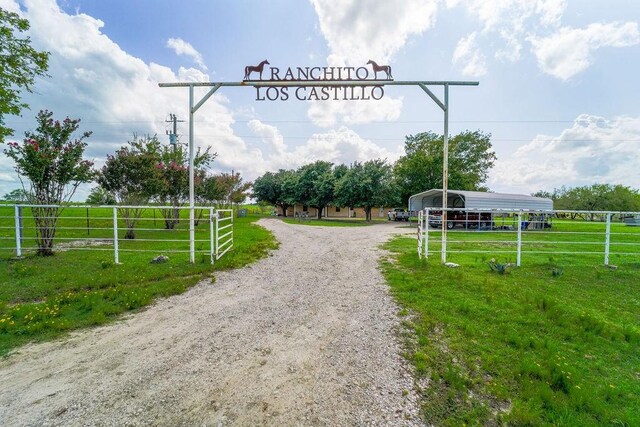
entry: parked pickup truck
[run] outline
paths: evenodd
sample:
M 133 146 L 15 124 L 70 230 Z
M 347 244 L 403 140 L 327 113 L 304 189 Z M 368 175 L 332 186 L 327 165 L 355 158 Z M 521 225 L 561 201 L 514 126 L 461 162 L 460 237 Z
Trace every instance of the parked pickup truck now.
M 409 221 L 410 215 L 410 213 L 401 208 L 397 208 L 388 212 L 388 220 L 391 221 Z

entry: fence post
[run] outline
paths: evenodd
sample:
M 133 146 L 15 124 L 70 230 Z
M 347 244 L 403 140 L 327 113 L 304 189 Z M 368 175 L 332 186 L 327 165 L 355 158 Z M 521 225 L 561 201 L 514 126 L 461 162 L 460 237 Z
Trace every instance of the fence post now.
M 423 233 L 422 229 L 423 223 L 423 211 L 419 210 L 421 211 L 418 211 L 417 232 L 417 251 L 419 259 L 421 259 L 423 251 L 422 247 L 423 243 Z
M 610 237 L 611 215 L 613 215 L 609 212 L 607 212 L 606 217 L 606 228 L 605 247 L 604 265 L 609 265 L 610 243 Z
M 115 264 L 119 264 L 118 239 L 118 232 L 117 219 L 118 221 L 117 212 L 117 208 L 113 206 L 113 219 L 114 241 L 114 260 Z
M 424 254 L 427 259 L 429 255 L 428 249 L 429 239 L 429 208 L 425 208 L 425 218 L 424 220 L 425 224 L 424 231 L 425 235 L 424 248 Z
M 15 231 L 16 247 L 16 253 L 17 257 L 21 257 L 21 229 L 20 224 L 21 210 L 19 205 L 15 205 L 14 208 Z
M 211 263 L 213 266 L 215 261 L 214 242 L 214 211 L 213 207 L 209 207 L 210 219 L 210 253 Z
M 217 210 L 214 218 L 215 220 L 214 232 L 215 246 L 215 256 L 216 260 L 218 259 L 218 255 L 219 243 L 218 239 L 219 221 L 219 214 L 220 214 Z
M 519 267 L 521 264 L 521 257 L 522 235 L 522 211 L 517 212 L 517 219 L 518 217 L 517 224 L 517 256 L 516 265 Z

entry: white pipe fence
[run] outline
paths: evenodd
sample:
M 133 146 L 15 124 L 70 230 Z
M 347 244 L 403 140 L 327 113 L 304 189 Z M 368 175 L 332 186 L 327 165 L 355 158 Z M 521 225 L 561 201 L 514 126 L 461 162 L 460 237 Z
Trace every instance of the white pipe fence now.
M 447 225 L 449 238 L 441 232 L 442 220 L 442 208 L 426 208 L 418 213 L 418 255 L 425 258 L 434 253 L 441 254 L 441 258 L 446 260 L 447 254 L 480 254 L 499 255 L 504 257 L 515 256 L 515 265 L 520 266 L 524 257 L 536 255 L 564 255 L 597 256 L 602 258 L 604 265 L 609 265 L 612 256 L 625 257 L 633 261 L 640 261 L 640 212 L 582 211 L 561 210 L 547 211 L 512 209 L 487 210 L 447 208 Z M 440 239 L 433 239 L 430 246 L 429 234 L 440 235 Z
M 225 254 L 232 249 L 234 241 L 233 238 L 233 210 L 218 210 L 217 214 L 215 217 L 215 239 L 216 243 L 215 248 L 215 259 L 218 260 Z M 222 235 L 219 233 L 224 232 Z
M 32 205 L 23 204 L 15 205 L 0 205 L 0 253 L 5 252 L 13 253 L 17 257 L 37 251 L 36 235 L 42 227 L 38 227 L 30 208 L 61 208 L 50 218 L 56 221 L 56 233 L 53 243 L 53 251 L 65 251 L 69 250 L 113 252 L 113 261 L 118 264 L 123 253 L 134 253 L 138 252 L 160 254 L 189 254 L 192 260 L 195 253 L 206 254 L 212 264 L 223 257 L 233 246 L 233 210 L 210 207 L 195 207 L 200 222 L 209 223 L 209 227 L 198 227 L 193 237 L 188 226 L 188 206 L 142 206 Z M 127 220 L 123 215 L 123 209 L 137 210 L 140 215 L 135 221 L 135 225 L 131 226 L 131 218 Z M 131 229 L 136 235 L 134 239 L 125 239 L 122 235 L 123 229 L 127 230 Z M 162 217 L 161 210 L 175 212 L 174 208 L 178 213 L 177 217 Z M 174 228 L 165 228 L 165 218 L 168 222 L 175 221 Z

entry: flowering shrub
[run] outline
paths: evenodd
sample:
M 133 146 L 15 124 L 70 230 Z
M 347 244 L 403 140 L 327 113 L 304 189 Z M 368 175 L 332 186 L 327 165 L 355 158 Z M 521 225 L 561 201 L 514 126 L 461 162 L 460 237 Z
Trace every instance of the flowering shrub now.
M 62 210 L 58 205 L 71 199 L 80 183 L 92 181 L 94 174 L 92 161 L 82 159 L 87 144 L 83 141 L 90 136 L 92 132 L 85 132 L 78 138 L 73 138 L 73 134 L 79 127 L 79 119 L 65 118 L 62 122 L 53 119 L 53 112 L 41 110 L 36 117 L 38 125 L 35 132 L 26 132 L 23 143 L 11 142 L 3 152 L 15 162 L 15 169 L 21 180 L 26 179 L 30 185 L 30 203 L 38 205 L 32 209 L 36 225 L 36 237 L 39 255 L 52 255 L 57 220 Z

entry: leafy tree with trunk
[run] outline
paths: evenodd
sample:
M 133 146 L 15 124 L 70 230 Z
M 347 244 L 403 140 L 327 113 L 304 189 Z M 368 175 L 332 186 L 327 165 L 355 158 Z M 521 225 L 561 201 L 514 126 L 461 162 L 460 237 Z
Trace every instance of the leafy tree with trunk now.
M 314 207 L 317 211 L 317 219 L 322 219 L 322 210 L 334 200 L 335 186 L 335 177 L 333 173 L 333 164 L 325 161 L 316 161 L 314 163 L 302 166 L 297 172 L 297 182 L 295 188 L 295 200 L 304 205 Z
M 115 205 L 116 203 L 115 197 L 103 188 L 98 186 L 91 189 L 90 193 L 86 200 L 86 203 L 92 205 Z
M 120 216 L 124 218 L 127 229 L 124 239 L 135 239 L 135 227 L 144 210 L 138 206 L 148 204 L 150 199 L 159 193 L 163 185 L 162 176 L 159 166 L 160 143 L 156 137 L 147 136 L 140 138 L 134 135 L 133 139 L 116 151 L 115 155 L 108 155 L 107 160 L 98 175 L 98 182 L 103 189 L 109 193 L 114 195 L 118 203 L 123 206 L 118 209 Z
M 157 167 L 160 177 L 161 184 L 157 193 L 154 198 L 162 205 L 170 205 L 171 208 L 161 210 L 164 220 L 166 229 L 174 229 L 179 222 L 180 216 L 180 211 L 179 207 L 183 205 L 188 201 L 189 193 L 189 156 L 188 151 L 181 145 L 171 146 L 166 146 L 159 144 L 159 159 Z M 199 187 L 201 181 L 205 175 L 206 171 L 204 170 L 217 155 L 210 153 L 210 148 L 207 148 L 203 153 L 199 148 L 194 156 L 194 187 Z
M 22 189 L 15 189 L 7 193 L 3 196 L 3 200 L 8 202 L 19 203 L 25 203 L 31 200 L 31 196 L 26 190 Z
M 13 130 L 5 126 L 4 115 L 19 115 L 21 110 L 29 106 L 21 101 L 21 91 L 31 92 L 36 76 L 46 76 L 48 65 L 49 53 L 36 51 L 32 46 L 30 38 L 21 36 L 30 28 L 28 20 L 22 18 L 16 13 L 0 8 L 0 142 L 4 141 L 4 138 L 13 134 Z
M 240 204 L 244 202 L 250 194 L 251 182 L 244 183 L 241 174 L 236 172 L 222 173 L 210 176 L 204 176 L 201 183 L 197 188 L 198 199 L 203 203 L 213 205 L 222 209 L 232 209 L 234 204 Z
M 260 202 L 265 202 L 281 208 L 283 212 L 283 216 L 287 216 L 286 212 L 289 207 L 295 204 L 293 197 L 293 187 L 295 187 L 295 170 L 285 170 L 281 169 L 276 173 L 268 172 L 254 181 L 253 186 L 253 197 Z
M 405 137 L 405 155 L 398 160 L 394 167 L 394 180 L 398 188 L 402 203 L 406 203 L 411 195 L 433 188 L 442 188 L 442 171 L 444 137 L 435 133 L 427 132 Z M 483 191 L 487 189 L 484 184 L 488 176 L 488 172 L 493 166 L 497 156 L 492 150 L 491 135 L 480 132 L 466 131 L 449 138 L 449 171 L 448 188 L 460 190 L 470 190 Z
M 223 173 L 214 176 L 219 193 L 222 197 L 217 200 L 217 204 L 225 208 L 232 208 L 234 204 L 240 204 L 244 202 L 250 194 L 251 182 L 244 183 L 240 172 L 233 172 L 229 173 Z
M 199 203 L 211 205 L 217 205 L 225 196 L 225 190 L 222 186 L 220 181 L 217 175 L 205 175 L 199 180 L 199 184 L 196 189 L 196 195 Z
M 58 217 L 62 211 L 61 204 L 70 201 L 80 183 L 89 182 L 94 178 L 93 163 L 82 158 L 87 145 L 84 141 L 92 132 L 85 132 L 78 138 L 72 137 L 79 127 L 80 119 L 72 120 L 67 117 L 62 122 L 53 119 L 53 113 L 43 109 L 36 117 L 38 125 L 35 132 L 25 132 L 23 143 L 11 142 L 4 153 L 15 161 L 15 169 L 25 187 L 23 177 L 29 181 L 30 188 L 28 192 L 31 196 L 29 201 L 36 206 L 32 208 L 36 229 L 36 239 L 39 255 L 48 256 L 53 254 L 53 245 Z
M 554 208 L 558 210 L 606 211 L 618 211 L 635 212 L 640 211 L 640 193 L 632 188 L 621 185 L 599 184 L 571 188 L 561 187 L 553 190 L 553 192 L 541 191 L 533 194 L 533 196 L 551 198 L 554 202 Z M 573 218 L 581 214 L 573 213 L 569 215 Z M 594 215 L 589 215 L 592 219 Z
M 373 207 L 389 205 L 394 203 L 397 195 L 392 182 L 392 168 L 385 160 L 375 159 L 364 163 L 354 162 L 342 177 L 337 181 L 335 195 L 335 201 L 339 206 L 362 207 L 365 211 L 366 220 L 371 222 L 371 212 Z

